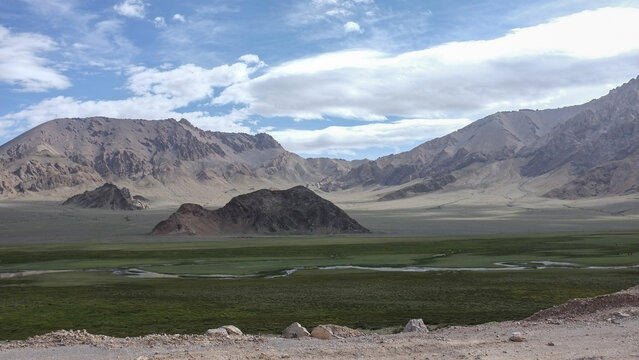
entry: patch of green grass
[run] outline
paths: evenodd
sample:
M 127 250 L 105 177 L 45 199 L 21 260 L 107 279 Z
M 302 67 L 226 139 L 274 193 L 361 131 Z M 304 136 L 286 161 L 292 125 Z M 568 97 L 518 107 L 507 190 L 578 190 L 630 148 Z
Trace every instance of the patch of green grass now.
M 132 267 L 169 274 L 277 274 L 284 269 L 336 265 L 391 266 L 494 267 L 495 262 L 524 263 L 544 260 L 603 266 L 639 264 L 639 232 L 604 232 L 525 235 L 412 237 L 334 236 L 259 237 L 197 241 L 184 237 L 168 237 L 157 243 L 57 243 L 22 245 L 0 245 L 0 271 L 103 269 L 98 271 L 76 271 L 46 274 L 0 280 L 0 339 L 18 339 L 59 329 L 86 329 L 94 333 L 127 336 L 160 332 L 173 333 L 201 333 L 212 327 L 233 323 L 249 333 L 278 333 L 295 320 L 309 327 L 322 323 L 333 323 L 364 329 L 393 328 L 403 325 L 409 318 L 422 317 L 429 325 L 472 324 L 525 317 L 536 311 L 576 297 L 587 297 L 615 291 L 638 284 L 639 269 L 616 270 L 556 269 L 493 272 L 445 271 L 420 273 L 347 270 L 305 270 L 283 279 L 247 278 L 238 280 L 202 278 L 156 279 L 114 276 L 107 268 Z
M 310 328 L 321 323 L 335 323 L 357 328 L 373 329 L 402 326 L 409 318 L 422 318 L 430 325 L 472 324 L 523 318 L 537 311 L 576 297 L 586 297 L 616 291 L 636 284 L 639 270 L 598 271 L 578 269 L 549 269 L 511 272 L 458 272 L 402 273 L 359 271 L 303 271 L 286 278 L 229 280 L 211 279 L 144 279 L 115 277 L 103 272 L 50 274 L 17 279 L 0 280 L 0 339 L 18 339 L 59 329 L 86 329 L 91 332 L 119 336 L 129 336 L 153 333 L 203 333 L 206 329 L 232 323 L 248 333 L 278 333 L 295 320 Z
M 300 236 L 285 238 L 262 237 L 211 241 L 146 244 L 50 244 L 34 245 L 28 248 L 11 245 L 0 245 L 0 271 L 78 269 L 99 269 L 125 267 L 141 267 L 151 271 L 175 274 L 183 273 L 196 274 L 247 274 L 276 272 L 287 268 L 340 265 L 383 266 L 493 267 L 495 262 L 555 261 L 576 263 L 583 266 L 595 265 L 600 266 L 631 265 L 639 264 L 639 233 L 635 232 L 591 233 L 454 237 L 330 237 Z

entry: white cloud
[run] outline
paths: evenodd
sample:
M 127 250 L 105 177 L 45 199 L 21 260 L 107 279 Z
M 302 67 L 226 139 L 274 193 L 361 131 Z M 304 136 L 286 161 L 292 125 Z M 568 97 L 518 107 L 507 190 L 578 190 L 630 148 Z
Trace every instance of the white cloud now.
M 593 11 L 586 11 L 555 19 L 546 24 L 513 30 L 501 37 L 491 40 L 456 42 L 396 55 L 370 50 L 339 51 L 291 61 L 268 69 L 263 75 L 228 87 L 213 102 L 219 104 L 235 103 L 247 106 L 251 112 L 264 116 L 287 116 L 299 119 L 314 119 L 335 117 L 378 121 L 390 116 L 411 118 L 457 116 L 472 117 L 500 110 L 517 109 L 523 107 L 554 107 L 581 103 L 604 94 L 612 84 L 619 84 L 639 74 L 639 42 L 635 40 L 639 31 L 639 8 L 603 8 Z
M 245 109 L 233 109 L 230 113 L 222 115 L 211 115 L 206 112 L 200 112 L 182 113 L 183 117 L 187 118 L 193 124 L 201 129 L 214 131 L 235 132 L 240 132 L 249 133 L 251 132 L 250 128 L 242 124 L 251 116 Z
M 332 126 L 317 130 L 283 130 L 269 131 L 270 134 L 288 150 L 305 155 L 330 155 L 334 156 L 345 155 L 353 155 L 358 150 L 379 147 L 385 147 L 394 146 L 401 147 L 445 135 L 470 123 L 469 119 L 404 119 L 396 121 L 381 123 L 373 123 L 355 126 Z
M 165 28 L 167 25 L 164 17 L 159 16 L 154 18 L 154 24 L 156 28 Z
M 260 66 L 261 62 L 252 67 L 243 61 L 228 65 L 222 65 L 208 69 L 189 64 L 167 70 L 159 70 L 154 68 L 134 67 L 128 70 L 127 88 L 135 94 L 128 98 L 117 100 L 97 100 L 83 101 L 72 97 L 60 96 L 47 99 L 31 105 L 19 111 L 0 117 L 0 134 L 8 134 L 9 127 L 13 135 L 55 118 L 66 117 L 79 117 L 102 116 L 121 118 L 161 119 L 168 118 L 187 118 L 193 123 L 205 129 L 214 130 L 249 132 L 251 129 L 241 123 L 251 115 L 244 109 L 237 109 L 228 114 L 212 115 L 207 111 L 179 111 L 183 108 L 195 102 L 211 98 L 216 88 L 226 87 L 236 82 L 248 80 L 250 74 Z
M 182 99 L 173 99 L 158 95 L 143 95 L 120 100 L 107 100 L 83 101 L 70 97 L 60 96 L 44 100 L 15 113 L 8 114 L 0 118 L 0 129 L 5 128 L 0 134 L 5 134 L 15 135 L 47 121 L 57 118 L 68 117 L 82 117 L 103 116 L 119 118 L 160 119 L 173 118 L 187 118 L 194 124 L 208 130 L 213 130 L 239 132 L 247 132 L 251 130 L 240 122 L 246 118 L 241 113 L 218 116 L 211 116 L 207 111 L 181 112 L 176 110 L 186 105 Z
M 334 20 L 343 20 L 348 17 L 364 14 L 373 10 L 374 1 L 348 0 L 311 0 L 307 1 L 299 1 L 288 16 L 289 23 L 296 26 L 305 25 Z
M 362 31 L 359 24 L 355 22 L 351 21 L 349 21 L 345 23 L 343 27 L 345 32 L 348 33 L 354 32 L 361 33 Z
M 71 86 L 69 79 L 57 70 L 49 66 L 50 62 L 38 54 L 45 52 L 50 52 L 57 49 L 57 44 L 49 37 L 34 33 L 13 33 L 8 29 L 0 25 L 0 82 L 4 82 L 16 87 L 22 91 L 31 92 L 41 92 L 53 89 L 64 89 Z
M 173 17 L 172 17 L 174 21 L 185 22 L 186 20 L 184 16 L 181 14 L 178 13 L 174 14 Z
M 254 54 L 244 54 L 246 55 L 242 55 L 238 60 L 243 62 L 247 64 L 259 64 L 260 62 L 259 56 Z
M 230 65 L 223 65 L 207 69 L 191 64 L 183 65 L 173 69 L 162 71 L 154 68 L 136 67 L 130 69 L 127 84 L 128 89 L 138 96 L 149 95 L 159 95 L 171 99 L 178 99 L 186 103 L 212 97 L 214 89 L 226 87 L 235 83 L 248 80 L 251 73 L 255 71 L 257 67 L 250 67 L 246 62 L 240 62 Z
M 145 3 L 141 0 L 126 0 L 113 6 L 113 9 L 120 15 L 128 17 L 143 18 L 145 17 Z

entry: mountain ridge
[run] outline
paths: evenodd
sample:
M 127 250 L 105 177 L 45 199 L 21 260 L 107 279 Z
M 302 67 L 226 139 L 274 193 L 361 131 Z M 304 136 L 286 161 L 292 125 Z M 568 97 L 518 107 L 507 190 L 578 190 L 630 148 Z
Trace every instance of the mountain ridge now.
M 11 196 L 82 186 L 89 189 L 105 182 L 124 183 L 133 188 L 166 188 L 164 193 L 176 192 L 180 195 L 180 187 L 204 189 L 212 185 L 228 191 L 244 183 L 266 188 L 319 182 L 328 175 L 347 171 L 351 164 L 344 160 L 323 159 L 310 161 L 287 151 L 268 134 L 255 135 L 206 131 L 197 128 L 184 119 L 177 121 L 173 119 L 160 120 L 116 119 L 101 117 L 55 119 L 31 129 L 0 147 L 0 158 L 3 168 L 0 172 L 0 195 Z
M 569 177 L 560 188 L 547 190 L 539 195 L 563 198 L 624 194 L 637 191 L 637 187 L 629 184 L 639 178 L 637 171 L 626 166 L 635 160 L 639 153 L 639 78 L 635 78 L 611 91 L 607 95 L 584 104 L 555 109 L 499 112 L 476 121 L 463 128 L 442 137 L 431 140 L 403 153 L 385 156 L 353 168 L 347 173 L 324 182 L 320 187 L 326 191 L 349 189 L 358 186 L 392 186 L 412 183 L 406 187 L 381 197 L 385 200 L 403 198 L 402 193 L 415 195 L 438 190 L 456 182 L 463 183 L 464 177 L 460 173 L 474 166 L 487 166 L 508 160 L 516 161 L 522 179 L 539 177 L 568 166 Z M 624 179 L 610 186 L 613 176 L 599 176 L 602 166 L 611 169 Z M 590 183 L 590 187 L 599 191 L 583 191 L 578 189 L 580 183 Z M 421 179 L 418 185 L 423 191 L 416 193 L 414 181 Z
M 565 199 L 628 194 L 638 192 L 639 170 L 635 165 L 639 159 L 639 76 L 612 90 L 606 95 L 583 104 L 556 109 L 507 111 L 489 115 L 447 135 L 427 141 L 408 151 L 371 160 L 350 161 L 326 158 L 305 159 L 286 150 L 268 134 L 253 135 L 205 131 L 197 128 L 185 119 L 148 120 L 112 119 L 103 117 L 55 119 L 31 129 L 0 147 L 0 195 L 4 197 L 76 192 L 80 188 L 89 188 L 108 182 L 124 185 L 142 194 L 151 193 L 158 198 L 199 200 L 203 195 L 218 203 L 237 194 L 260 188 L 283 188 L 302 184 L 328 192 L 355 189 L 393 188 L 378 196 L 383 200 L 395 200 L 436 191 L 466 188 L 488 189 L 504 182 L 528 183 L 532 179 L 536 181 L 535 195 Z

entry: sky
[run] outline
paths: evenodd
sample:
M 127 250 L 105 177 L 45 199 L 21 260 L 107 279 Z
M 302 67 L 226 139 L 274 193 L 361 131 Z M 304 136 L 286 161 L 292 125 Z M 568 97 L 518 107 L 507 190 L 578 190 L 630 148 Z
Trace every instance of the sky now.
M 143 119 L 185 118 L 203 130 L 270 134 L 289 150 L 306 157 L 370 158 L 406 151 L 426 141 L 444 135 L 498 111 L 553 108 L 584 103 L 639 75 L 639 0 L 486 1 L 433 0 L 1 0 L 0 5 L 0 145 L 36 125 L 56 118 L 100 116 Z

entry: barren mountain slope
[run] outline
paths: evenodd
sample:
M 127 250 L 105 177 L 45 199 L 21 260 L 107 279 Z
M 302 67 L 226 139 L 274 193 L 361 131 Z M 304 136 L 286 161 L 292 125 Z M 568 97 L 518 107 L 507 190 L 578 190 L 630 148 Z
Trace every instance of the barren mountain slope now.
M 619 194 L 636 191 L 639 169 L 631 166 L 639 153 L 639 79 L 633 79 L 605 96 L 582 105 L 550 110 L 522 110 L 514 112 L 501 112 L 488 116 L 446 136 L 429 141 L 407 152 L 380 158 L 355 167 L 346 174 L 324 182 L 321 187 L 326 190 L 346 189 L 362 185 L 397 185 L 409 183 L 406 188 L 389 194 L 384 199 L 394 199 L 417 193 L 438 190 L 452 183 L 463 184 L 476 181 L 465 181 L 464 177 L 471 177 L 483 171 L 479 168 L 507 163 L 504 169 L 515 165 L 520 178 L 511 180 L 524 182 L 529 179 L 549 174 L 558 178 L 548 182 L 567 184 L 554 191 L 548 188 L 536 195 L 572 197 Z M 488 180 L 483 186 L 492 186 Z
M 172 119 L 156 121 L 117 119 L 96 117 L 83 119 L 57 119 L 38 126 L 0 147 L 0 161 L 4 168 L 0 174 L 0 194 L 6 195 L 27 194 L 81 185 L 92 188 L 107 181 L 117 183 L 125 183 L 134 190 L 151 188 L 166 189 L 162 196 L 179 198 L 182 189 L 192 188 L 227 190 L 240 186 L 251 187 L 288 186 L 292 184 L 314 183 L 329 175 L 337 175 L 349 169 L 349 162 L 336 160 L 309 161 L 285 150 L 271 136 L 264 134 L 250 135 L 246 134 L 203 131 L 193 126 L 186 120 L 176 121 Z

